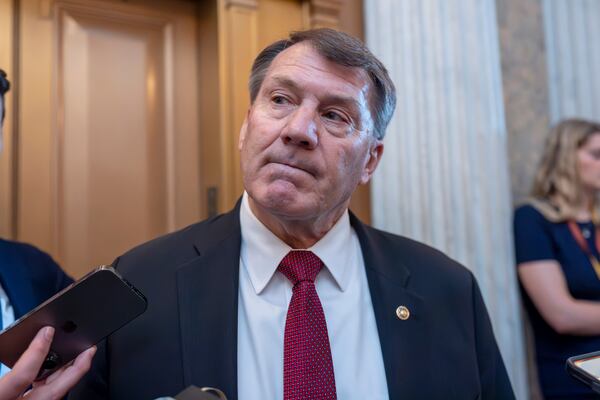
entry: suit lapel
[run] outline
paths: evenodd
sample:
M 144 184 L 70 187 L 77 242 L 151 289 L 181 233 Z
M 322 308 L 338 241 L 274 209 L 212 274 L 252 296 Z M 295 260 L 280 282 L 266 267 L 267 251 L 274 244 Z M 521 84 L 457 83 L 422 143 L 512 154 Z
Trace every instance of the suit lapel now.
M 213 221 L 207 231 L 209 235 L 199 238 L 195 244 L 200 256 L 192 261 L 178 268 L 177 275 L 183 366 L 185 385 L 209 386 L 218 388 L 224 391 L 230 400 L 237 398 L 237 321 L 239 265 L 241 238 L 239 222 L 239 202 L 234 211 Z
M 363 254 L 371 297 L 374 310 L 386 373 L 389 394 L 390 398 L 420 398 L 428 382 L 426 377 L 431 367 L 420 365 L 429 359 L 429 336 L 424 299 L 407 288 L 411 273 L 401 262 L 402 255 L 384 238 L 376 238 L 380 233 L 364 225 L 351 214 L 351 222 L 359 238 Z M 411 314 L 408 319 L 402 320 L 395 314 L 398 306 L 405 306 Z M 415 371 L 424 371 L 416 374 Z

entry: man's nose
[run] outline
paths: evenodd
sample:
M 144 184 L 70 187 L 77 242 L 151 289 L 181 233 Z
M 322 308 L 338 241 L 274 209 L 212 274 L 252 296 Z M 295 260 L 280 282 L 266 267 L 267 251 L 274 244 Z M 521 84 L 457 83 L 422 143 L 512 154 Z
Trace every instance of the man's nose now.
M 314 149 L 318 143 L 318 134 L 316 116 L 315 110 L 308 107 L 299 106 L 290 116 L 287 123 L 281 133 L 281 139 L 287 144 L 297 145 L 307 149 Z

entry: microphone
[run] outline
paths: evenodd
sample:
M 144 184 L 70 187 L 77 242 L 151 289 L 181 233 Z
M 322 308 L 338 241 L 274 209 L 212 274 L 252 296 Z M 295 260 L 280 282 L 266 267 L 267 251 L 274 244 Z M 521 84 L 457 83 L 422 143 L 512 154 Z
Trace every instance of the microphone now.
M 193 385 L 188 387 L 174 397 L 162 397 L 154 400 L 227 400 L 225 394 L 220 390 L 215 388 L 207 387 L 198 388 L 198 387 Z

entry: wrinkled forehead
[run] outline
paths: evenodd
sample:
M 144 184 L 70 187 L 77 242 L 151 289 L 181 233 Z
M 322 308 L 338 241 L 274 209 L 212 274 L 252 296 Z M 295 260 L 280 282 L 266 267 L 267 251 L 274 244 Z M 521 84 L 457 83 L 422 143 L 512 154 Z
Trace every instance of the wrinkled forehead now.
M 357 103 L 364 105 L 366 115 L 362 116 L 372 120 L 373 106 L 372 82 L 366 71 L 362 68 L 346 66 L 328 59 L 320 53 L 309 42 L 301 42 L 290 47 L 278 54 L 274 59 L 268 69 L 263 82 L 262 89 L 276 82 L 286 82 L 293 86 L 322 93 L 327 93 L 330 97 L 343 98 L 347 101 L 352 99 Z
M 289 47 L 277 55 L 272 62 L 267 71 L 266 78 L 284 69 L 294 71 L 294 68 L 315 74 L 313 77 L 324 76 L 341 80 L 362 90 L 369 90 L 371 86 L 371 81 L 366 71 L 358 67 L 349 67 L 328 59 L 324 56 L 308 42 L 300 42 Z

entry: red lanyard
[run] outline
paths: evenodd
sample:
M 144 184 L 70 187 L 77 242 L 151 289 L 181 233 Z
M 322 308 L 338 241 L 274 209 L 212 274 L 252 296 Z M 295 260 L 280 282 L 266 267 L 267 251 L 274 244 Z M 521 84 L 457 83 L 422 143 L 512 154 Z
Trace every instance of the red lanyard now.
M 588 242 L 584 237 L 581 230 L 577 223 L 573 221 L 569 221 L 567 224 L 570 231 L 579 246 L 589 259 L 595 271 L 598 278 L 600 279 L 600 262 L 596 256 L 592 253 L 589 247 Z M 595 246 L 597 251 L 600 251 L 600 229 L 594 226 L 595 232 Z

